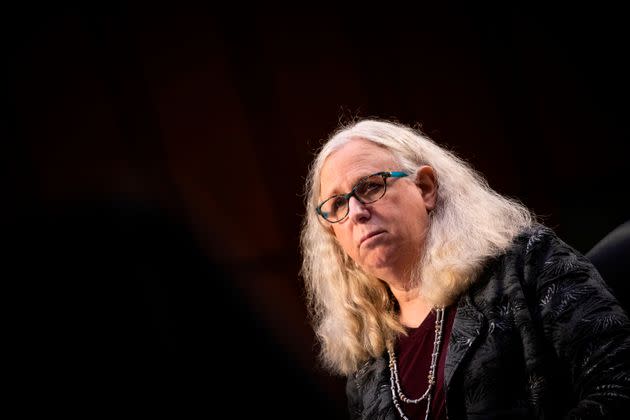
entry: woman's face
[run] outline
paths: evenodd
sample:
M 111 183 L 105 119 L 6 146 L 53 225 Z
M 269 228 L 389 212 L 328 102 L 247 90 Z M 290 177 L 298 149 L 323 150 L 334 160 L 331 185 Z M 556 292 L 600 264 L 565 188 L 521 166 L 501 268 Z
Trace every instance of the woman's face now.
M 329 224 L 340 246 L 363 270 L 387 282 L 401 280 L 408 277 L 420 258 L 428 226 L 428 212 L 435 205 L 435 184 L 432 168 L 424 165 L 415 173 L 403 178 L 389 178 L 385 195 L 379 200 L 370 204 L 362 204 L 354 197 L 349 198 L 349 216 L 337 223 Z M 344 194 L 350 191 L 359 179 L 377 172 L 402 170 L 387 150 L 368 141 L 356 138 L 335 151 L 325 160 L 321 173 L 321 189 L 320 202 L 335 194 Z

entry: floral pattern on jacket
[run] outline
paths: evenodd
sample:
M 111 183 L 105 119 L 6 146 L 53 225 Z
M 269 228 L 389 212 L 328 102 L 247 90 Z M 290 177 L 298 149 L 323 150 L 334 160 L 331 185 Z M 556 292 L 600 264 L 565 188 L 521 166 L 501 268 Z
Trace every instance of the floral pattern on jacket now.
M 516 237 L 512 247 L 501 256 L 488 262 L 478 281 L 459 299 L 444 369 L 448 419 L 621 419 L 630 416 L 630 323 L 628 316 L 590 261 L 555 235 L 553 231 L 540 225 Z M 399 419 L 391 397 L 387 354 L 367 362 L 356 372 L 348 377 L 346 389 L 350 419 Z

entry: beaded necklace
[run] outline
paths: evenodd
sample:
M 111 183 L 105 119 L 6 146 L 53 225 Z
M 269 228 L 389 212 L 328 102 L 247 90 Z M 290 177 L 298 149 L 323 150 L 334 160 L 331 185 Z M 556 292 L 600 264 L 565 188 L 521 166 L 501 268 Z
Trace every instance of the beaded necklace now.
M 401 388 L 395 354 L 392 345 L 388 345 L 387 349 L 389 357 L 390 379 L 391 389 L 393 402 L 403 420 L 409 420 L 405 415 L 398 400 L 412 404 L 417 404 L 426 399 L 427 401 L 425 420 L 429 418 L 430 407 L 431 403 L 431 394 L 436 381 L 436 370 L 438 362 L 445 310 L 444 306 L 436 308 L 435 335 L 433 349 L 428 377 L 428 385 L 426 390 L 423 395 L 416 399 L 412 399 L 404 395 Z

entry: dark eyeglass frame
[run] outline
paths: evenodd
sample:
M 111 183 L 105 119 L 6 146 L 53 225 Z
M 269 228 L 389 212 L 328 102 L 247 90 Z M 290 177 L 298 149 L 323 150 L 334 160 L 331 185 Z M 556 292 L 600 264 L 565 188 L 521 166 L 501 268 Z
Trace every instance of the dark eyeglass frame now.
M 343 220 L 348 216 L 350 207 L 349 206 L 349 199 L 354 196 L 361 204 L 370 204 L 379 200 L 384 196 L 387 190 L 387 178 L 400 178 L 408 176 L 408 173 L 401 171 L 383 171 L 368 175 L 360 179 L 353 187 L 350 193 L 333 195 L 319 204 L 316 208 L 316 212 L 325 220 L 330 223 L 337 223 Z M 377 198 L 370 201 L 366 201 L 360 198 L 357 194 L 358 188 L 368 179 L 375 176 L 381 176 L 383 179 L 383 193 Z M 322 207 L 329 201 L 340 197 L 346 201 L 346 206 L 345 214 L 336 220 L 332 221 L 328 219 L 328 212 L 322 211 Z

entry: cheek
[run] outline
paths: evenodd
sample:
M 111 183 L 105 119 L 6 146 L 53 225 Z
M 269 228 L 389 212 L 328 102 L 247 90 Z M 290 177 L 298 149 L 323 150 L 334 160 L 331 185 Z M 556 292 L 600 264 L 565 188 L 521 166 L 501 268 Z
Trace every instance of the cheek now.
M 347 254 L 354 259 L 354 255 L 352 243 L 352 238 L 350 232 L 344 229 L 337 228 L 333 230 L 333 232 L 337 241 L 346 254 Z

